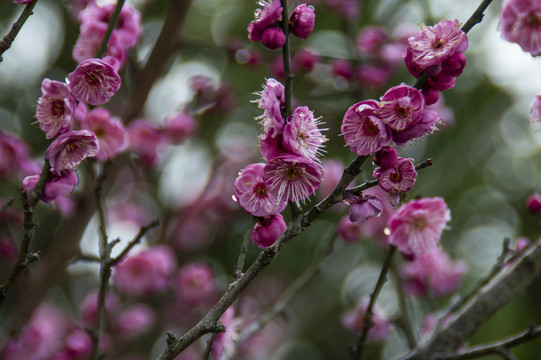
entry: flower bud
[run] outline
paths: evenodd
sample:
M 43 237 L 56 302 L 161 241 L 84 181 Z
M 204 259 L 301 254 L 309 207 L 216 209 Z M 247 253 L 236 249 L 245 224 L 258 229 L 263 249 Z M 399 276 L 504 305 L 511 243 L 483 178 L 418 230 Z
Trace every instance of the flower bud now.
M 383 148 L 375 153 L 373 163 L 378 166 L 379 166 L 383 169 L 387 169 L 395 166 L 398 161 L 398 157 L 397 152 L 395 148 L 391 146 L 384 146 Z
M 315 17 L 314 8 L 305 4 L 301 4 L 295 8 L 291 15 L 290 20 L 290 28 L 292 33 L 296 36 L 302 39 L 306 39 L 310 35 L 313 30 L 315 23 Z
M 425 99 L 425 104 L 427 105 L 431 105 L 435 103 L 439 100 L 440 94 L 440 93 L 437 89 L 429 87 L 426 88 L 425 88 L 421 91 Z
M 253 232 L 251 236 L 251 242 L 255 244 L 261 248 L 267 248 L 274 244 L 274 243 L 286 229 L 286 225 L 284 219 L 279 213 L 278 215 L 272 215 L 259 221 L 255 224 Z
M 272 50 L 274 50 L 284 46 L 286 39 L 284 32 L 278 27 L 269 27 L 265 29 L 262 33 L 261 37 L 261 41 L 264 46 Z
M 528 197 L 528 198 L 526 202 L 526 205 L 529 211 L 536 213 L 541 211 L 541 195 L 537 194 L 533 194 Z
M 457 52 L 442 63 L 442 72 L 447 75 L 457 77 L 461 75 L 466 65 L 466 57 L 462 52 Z

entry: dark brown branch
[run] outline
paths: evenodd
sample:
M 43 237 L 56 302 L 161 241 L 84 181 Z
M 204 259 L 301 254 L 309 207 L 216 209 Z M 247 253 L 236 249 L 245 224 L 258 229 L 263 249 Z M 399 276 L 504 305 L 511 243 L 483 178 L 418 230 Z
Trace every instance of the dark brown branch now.
M 33 10 L 38 0 L 35 0 L 30 3 L 26 5 L 26 6 L 17 20 L 12 26 L 10 32 L 1 39 L 0 44 L 0 62 L 3 61 L 3 56 L 2 58 L 3 53 L 9 49 L 24 24 L 29 17 L 33 14 Z
M 155 219 L 153 222 L 145 226 L 141 227 L 139 231 L 136 235 L 128 244 L 122 251 L 118 256 L 110 260 L 110 266 L 114 266 L 123 259 L 134 246 L 138 244 L 148 231 L 155 227 L 157 227 L 160 223 L 159 219 Z
M 96 55 L 97 58 L 101 58 L 108 49 L 108 42 L 116 25 L 121 12 L 123 6 L 126 0 L 117 0 L 115 8 L 108 24 L 108 26 L 101 43 Z

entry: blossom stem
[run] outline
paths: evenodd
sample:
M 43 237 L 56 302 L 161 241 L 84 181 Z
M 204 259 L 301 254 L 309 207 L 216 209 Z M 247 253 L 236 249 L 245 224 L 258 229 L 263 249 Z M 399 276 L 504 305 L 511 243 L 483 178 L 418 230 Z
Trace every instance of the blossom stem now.
M 372 321 L 373 309 L 376 301 L 380 293 L 383 286 L 387 280 L 387 274 L 391 264 L 392 258 L 397 249 L 395 246 L 391 246 L 388 252 L 384 262 L 381 269 L 379 276 L 374 289 L 370 296 L 370 300 L 366 311 L 361 332 L 358 338 L 357 346 L 353 354 L 352 359 L 357 360 L 361 360 L 362 358 L 369 331 L 372 325 Z
M 113 12 L 109 21 L 108 26 L 101 43 L 96 55 L 97 58 L 102 58 L 108 47 L 108 42 L 116 25 L 121 12 L 123 6 L 126 0 L 117 0 L 116 6 Z
M 26 5 L 26 6 L 19 17 L 16 21 L 12 26 L 10 32 L 1 39 L 0 44 L 0 62 L 4 61 L 3 60 L 2 56 L 4 52 L 8 50 L 11 46 L 16 37 L 24 24 L 29 17 L 33 14 L 33 9 L 38 1 L 39 0 L 35 0 L 30 3 Z
M 289 32 L 289 14 L 287 0 L 281 0 L 281 4 L 283 9 L 282 14 L 282 29 L 285 35 L 285 42 L 282 48 L 283 60 L 284 77 L 285 99 L 285 112 L 284 117 L 287 122 L 287 118 L 291 115 L 292 111 L 292 84 L 294 76 L 291 71 L 290 51 Z

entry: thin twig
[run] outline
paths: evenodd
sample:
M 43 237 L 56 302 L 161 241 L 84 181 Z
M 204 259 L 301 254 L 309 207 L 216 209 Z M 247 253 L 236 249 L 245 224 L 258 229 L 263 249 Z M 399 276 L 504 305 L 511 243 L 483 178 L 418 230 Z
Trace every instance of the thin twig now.
M 372 321 L 373 309 L 376 301 L 380 293 L 383 286 L 387 280 L 387 273 L 389 269 L 391 264 L 392 258 L 397 248 L 391 245 L 388 251 L 387 256 L 382 266 L 377 282 L 373 291 L 370 295 L 370 300 L 364 316 L 363 325 L 361 332 L 358 338 L 357 346 L 353 354 L 352 359 L 357 360 L 362 359 L 365 346 L 368 336 L 369 331 L 372 325 Z
M 33 14 L 33 10 L 38 0 L 35 0 L 30 3 L 26 5 L 20 16 L 12 26 L 10 32 L 1 39 L 0 44 L 0 62 L 4 61 L 2 57 L 3 53 L 9 49 L 24 24 L 29 17 Z
M 135 245 L 137 245 L 150 229 L 157 227 L 160 223 L 159 219 L 155 219 L 154 221 L 147 225 L 140 228 L 139 232 L 136 235 L 127 245 L 121 252 L 118 256 L 110 260 L 110 266 L 114 266 L 124 258 Z
M 110 18 L 107 29 L 105 33 L 99 48 L 96 55 L 97 58 L 102 58 L 104 54 L 108 48 L 108 42 L 116 25 L 121 12 L 123 6 L 126 0 L 117 0 L 115 8 Z

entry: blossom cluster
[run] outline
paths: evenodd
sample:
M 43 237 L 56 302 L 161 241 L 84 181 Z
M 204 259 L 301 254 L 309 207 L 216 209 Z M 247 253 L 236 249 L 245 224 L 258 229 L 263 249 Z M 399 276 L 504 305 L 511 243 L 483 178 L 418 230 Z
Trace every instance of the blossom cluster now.
M 421 25 L 421 31 L 408 39 L 408 45 L 403 52 L 403 56 L 407 67 L 409 71 L 413 76 L 418 77 L 423 73 L 428 76 L 428 84 L 423 90 L 427 105 L 435 103 L 439 98 L 439 92 L 448 89 L 453 88 L 457 77 L 462 74 L 466 64 L 466 58 L 463 52 L 468 48 L 468 39 L 465 33 L 461 30 L 459 20 L 443 20 L 433 26 Z
M 264 133 L 259 137 L 261 154 L 267 163 L 250 164 L 242 170 L 234 183 L 235 196 L 241 207 L 249 213 L 258 217 L 272 217 L 257 223 L 252 239 L 261 246 L 267 247 L 269 242 L 263 239 L 277 238 L 276 234 L 280 235 L 285 229 L 283 218 L 279 214 L 285 207 L 288 201 L 296 202 L 303 201 L 313 194 L 323 179 L 323 169 L 318 159 L 323 143 L 327 140 L 318 127 L 320 123 L 314 116 L 313 112 L 306 106 L 298 106 L 286 120 L 283 115 L 285 90 L 283 84 L 272 78 L 267 80 L 258 102 L 258 107 L 265 111 L 259 118 Z
M 500 20 L 499 27 L 502 33 L 503 38 L 510 42 L 517 43 L 524 51 L 529 53 L 533 56 L 537 56 L 541 55 L 541 4 L 535 0 L 505 0 L 502 5 L 500 16 Z
M 80 28 L 80 33 L 72 53 L 73 58 L 78 62 L 95 57 L 104 37 L 111 17 L 115 8 L 115 3 L 104 3 L 90 2 L 84 9 L 79 12 L 78 19 L 81 23 Z M 127 50 L 135 46 L 139 38 L 141 31 L 141 16 L 138 10 L 133 7 L 129 3 L 125 3 L 122 8 L 117 22 L 117 26 L 114 28 L 107 45 L 107 49 L 104 55 L 112 57 L 118 62 L 119 66 L 125 62 Z
M 286 35 L 281 27 L 283 9 L 280 0 L 270 0 L 270 2 L 258 2 L 264 9 L 257 9 L 254 14 L 255 18 L 247 27 L 249 39 L 254 42 L 259 41 L 266 47 L 273 50 L 283 47 L 286 41 Z M 314 21 L 315 17 L 314 8 L 305 4 L 301 4 L 296 7 L 290 16 L 289 23 L 289 31 L 296 36 L 302 39 L 306 39 L 313 30 L 315 23 Z

